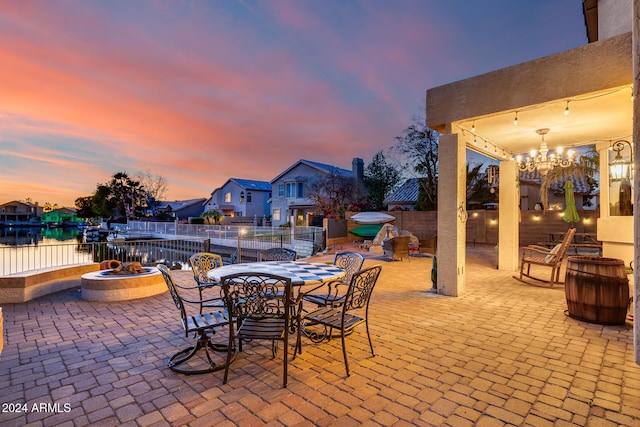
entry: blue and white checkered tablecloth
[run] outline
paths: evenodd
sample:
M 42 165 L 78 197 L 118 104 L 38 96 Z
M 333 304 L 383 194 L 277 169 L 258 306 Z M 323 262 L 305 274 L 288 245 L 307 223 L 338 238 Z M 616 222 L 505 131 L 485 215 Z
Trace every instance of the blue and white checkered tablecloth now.
M 241 273 L 268 273 L 283 276 L 291 279 L 293 285 L 299 286 L 319 283 L 332 280 L 339 279 L 345 275 L 345 271 L 337 266 L 330 264 L 295 261 L 274 261 L 272 262 L 264 262 L 246 263 L 226 265 L 213 269 L 208 272 L 208 277 L 215 281 L 219 282 L 222 277 L 232 274 Z

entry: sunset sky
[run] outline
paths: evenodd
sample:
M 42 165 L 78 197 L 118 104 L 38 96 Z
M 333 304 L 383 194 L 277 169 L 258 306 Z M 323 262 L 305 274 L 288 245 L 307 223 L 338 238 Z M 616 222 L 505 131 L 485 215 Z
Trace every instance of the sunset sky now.
M 387 151 L 401 132 L 424 107 L 426 89 L 586 44 L 586 35 L 581 0 L 386 0 L 162 0 L 154 1 L 108 0 L 3 0 L 0 9 L 0 203 L 30 198 L 34 202 L 73 206 L 76 198 L 90 195 L 116 172 L 148 171 L 165 177 L 169 187 L 166 200 L 205 197 L 231 177 L 269 181 L 299 159 L 308 159 L 350 169 L 352 157 L 362 157 L 367 165 L 377 151 Z

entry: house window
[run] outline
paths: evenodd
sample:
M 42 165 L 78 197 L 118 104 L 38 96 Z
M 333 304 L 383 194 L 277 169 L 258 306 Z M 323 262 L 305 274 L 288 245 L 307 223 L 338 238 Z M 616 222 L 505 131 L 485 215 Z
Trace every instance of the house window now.
M 294 198 L 295 196 L 295 183 L 287 183 L 285 184 L 286 196 L 288 198 Z
M 284 184 L 279 184 L 278 187 L 278 196 L 280 197 L 284 197 Z
M 251 203 L 252 201 L 252 194 L 249 190 L 247 193 L 247 203 Z
M 302 182 L 292 182 L 288 183 L 285 183 L 285 196 L 288 198 L 302 198 L 304 193 L 303 188 L 304 190 L 304 183 Z
M 244 191 L 241 191 L 240 196 L 240 202 L 241 204 L 245 202 L 245 195 Z
M 279 221 L 281 218 L 281 213 L 280 209 L 273 209 L 272 216 L 272 220 L 277 221 Z
M 231 201 L 231 192 L 226 192 L 228 193 L 225 193 L 224 199 L 226 203 L 230 203 Z

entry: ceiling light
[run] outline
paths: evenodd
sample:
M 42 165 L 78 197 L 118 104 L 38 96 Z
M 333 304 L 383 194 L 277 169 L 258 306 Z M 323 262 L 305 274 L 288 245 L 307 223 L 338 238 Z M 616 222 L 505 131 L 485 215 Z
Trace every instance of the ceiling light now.
M 552 153 L 548 155 L 549 150 L 545 141 L 544 140 L 544 136 L 549 132 L 548 128 L 535 130 L 541 136 L 542 140 L 538 151 L 532 150 L 529 157 L 528 157 L 523 161 L 521 156 L 517 157 L 518 166 L 521 171 L 527 171 L 532 172 L 536 170 L 544 177 L 552 169 L 558 166 L 566 168 L 574 164 L 573 151 L 569 150 L 567 154 L 567 158 L 563 158 L 562 153 L 562 148 L 557 149 L 557 153 Z

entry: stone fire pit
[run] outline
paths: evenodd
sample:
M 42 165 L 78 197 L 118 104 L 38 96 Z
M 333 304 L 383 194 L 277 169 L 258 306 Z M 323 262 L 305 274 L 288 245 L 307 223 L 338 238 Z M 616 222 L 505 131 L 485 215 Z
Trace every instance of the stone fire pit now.
M 167 291 L 168 289 L 160 272 L 156 267 L 142 267 L 141 263 L 133 262 L 131 263 L 124 263 L 114 269 L 110 269 L 87 273 L 81 276 L 81 286 L 82 298 L 89 301 L 122 301 L 146 297 L 156 295 Z

